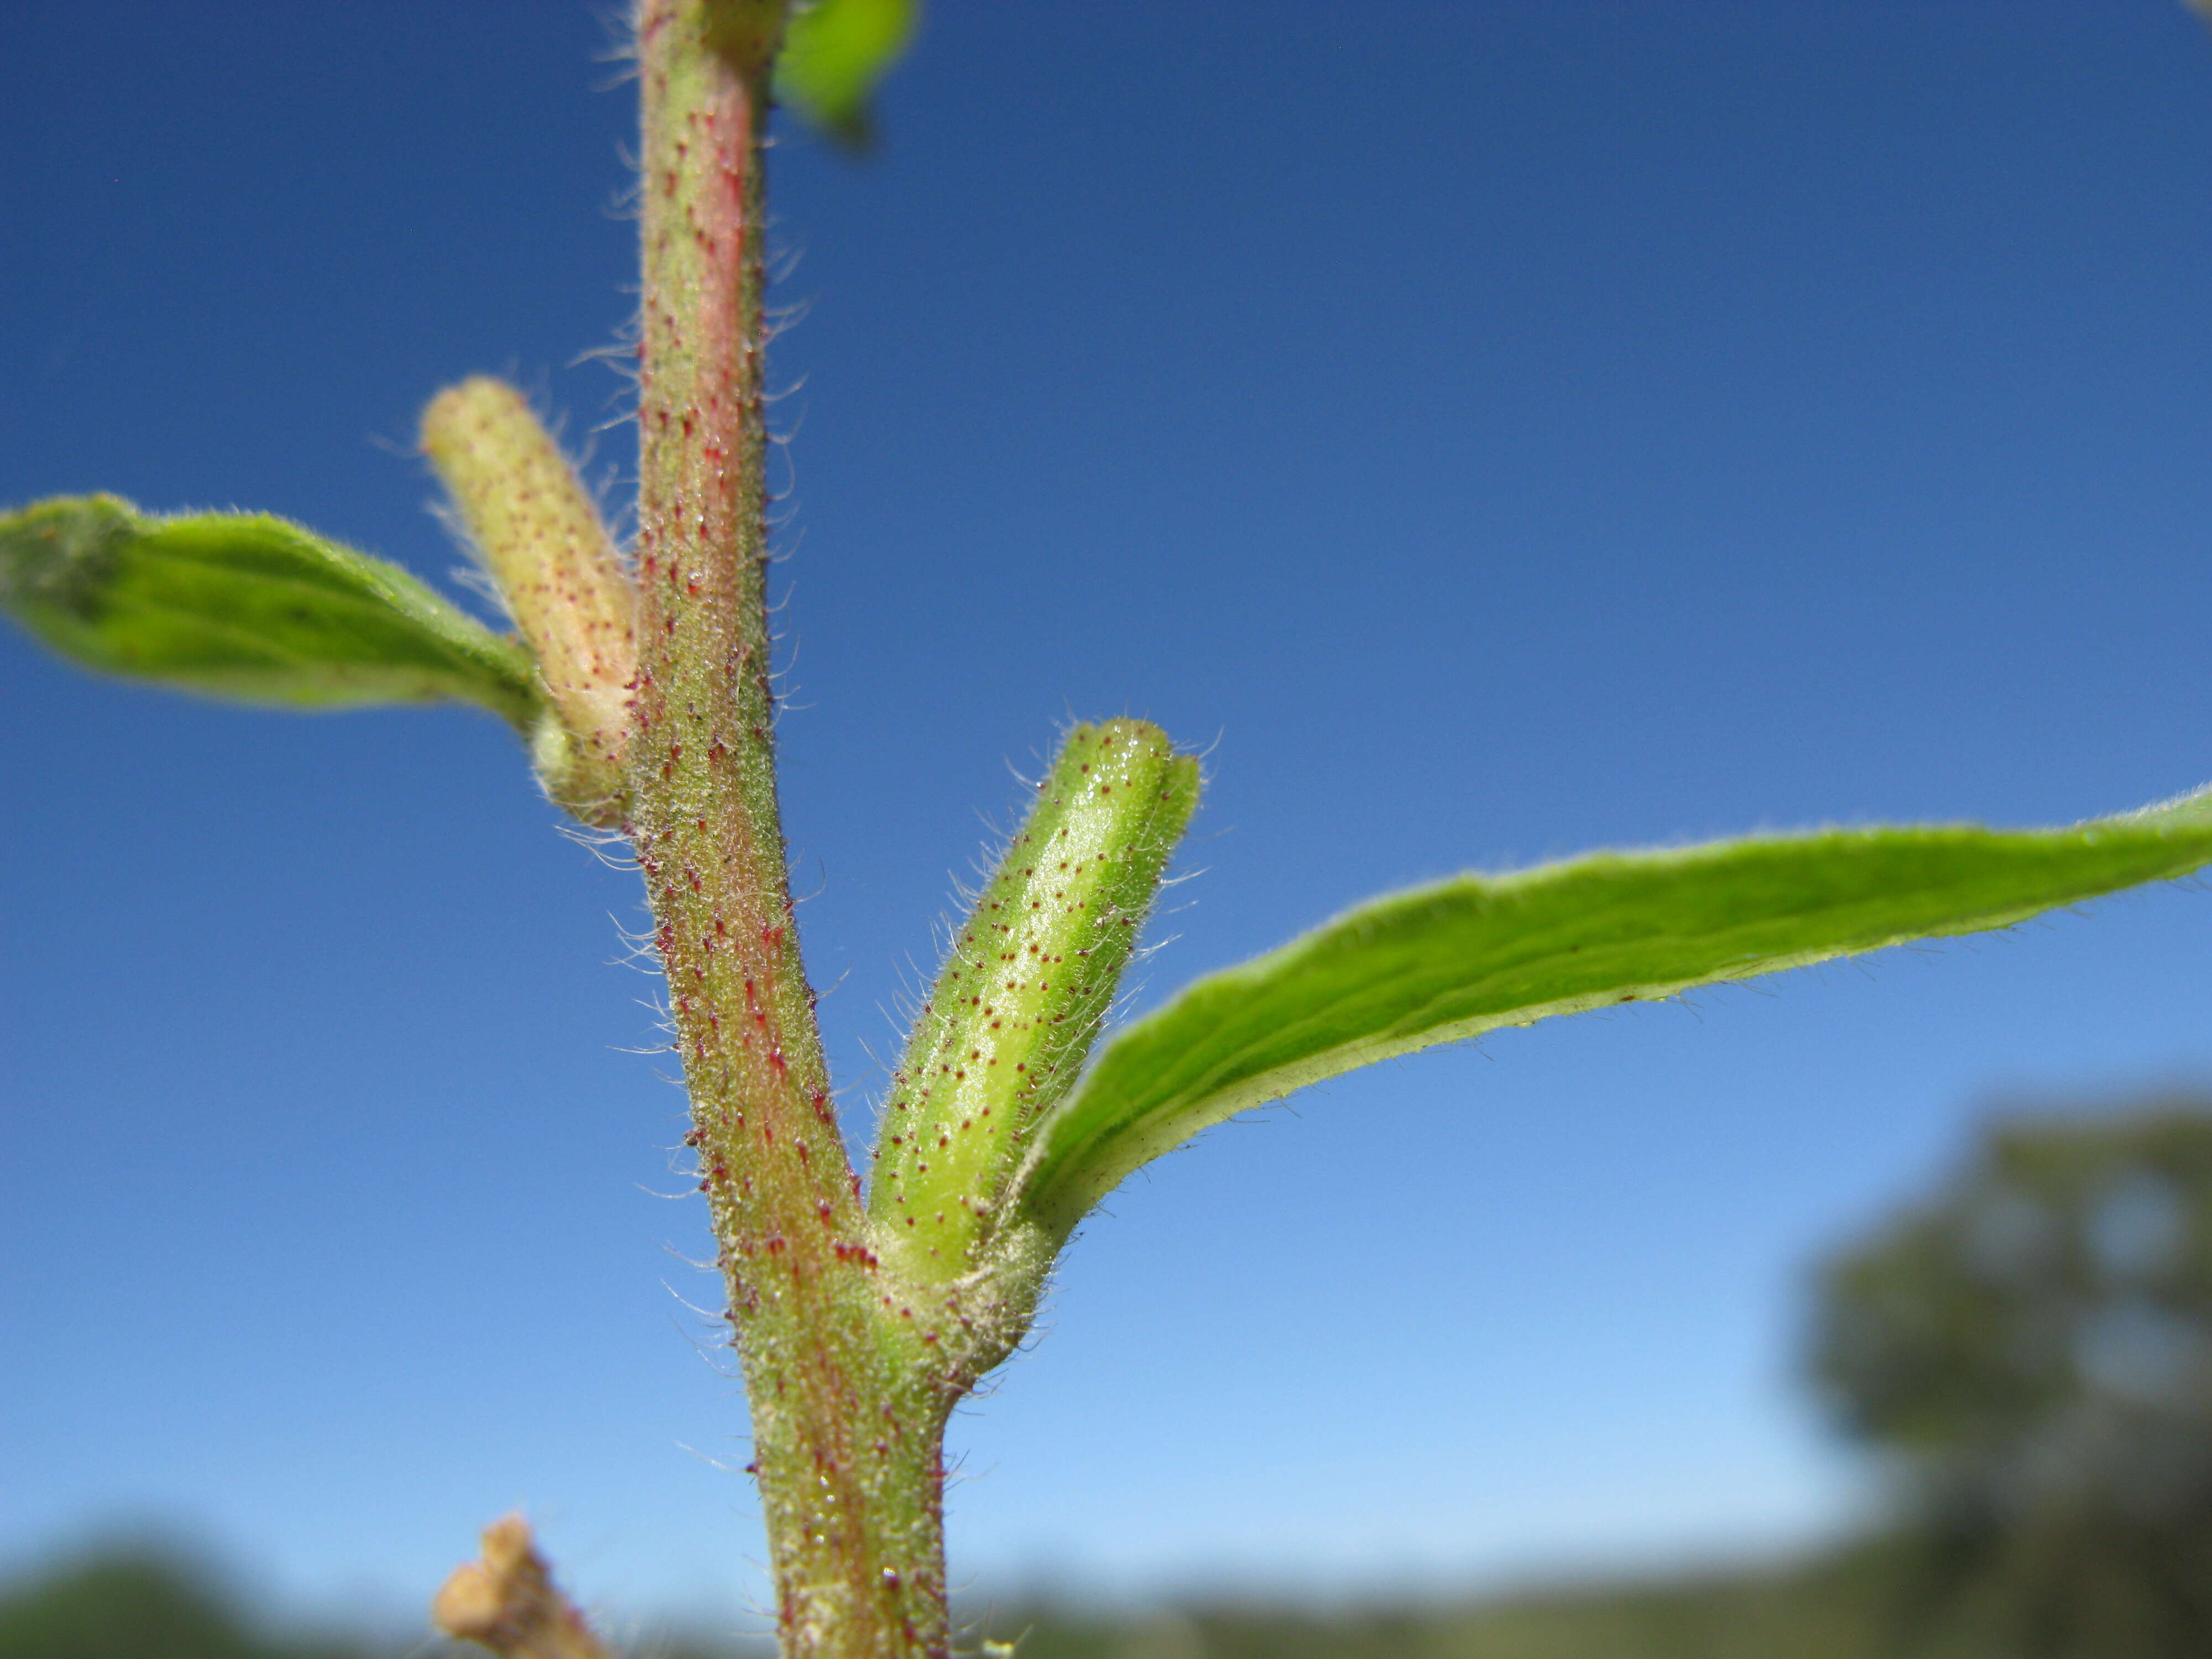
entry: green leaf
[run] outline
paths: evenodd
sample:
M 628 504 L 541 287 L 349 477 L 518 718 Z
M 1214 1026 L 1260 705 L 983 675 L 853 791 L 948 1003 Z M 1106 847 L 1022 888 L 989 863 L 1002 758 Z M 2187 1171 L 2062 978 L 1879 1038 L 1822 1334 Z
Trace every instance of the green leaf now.
M 482 705 L 528 732 L 543 702 L 528 653 L 451 605 L 403 569 L 338 545 L 275 516 L 227 514 L 153 518 L 113 495 L 52 499 L 0 518 L 0 609 L 80 666 L 265 706 L 317 708 L 455 699 Z
M 1018 1212 L 1061 1237 L 1128 1174 L 1206 1127 L 1304 1086 L 1379 1060 L 1508 1026 L 1765 974 L 1920 939 L 2005 927 L 2045 911 L 2148 881 L 2186 875 L 2212 862 L 2212 787 L 2166 805 L 2055 830 L 2000 831 L 1969 826 L 1881 828 L 1738 840 L 1677 850 L 1590 855 L 1506 877 L 1468 875 L 1372 901 L 1270 954 L 1201 980 L 1112 1039 L 1072 1093 L 1041 1121 L 1012 1198 Z
M 868 104 L 877 84 L 904 53 L 920 21 L 920 0 L 819 0 L 793 11 L 775 70 L 776 96 L 799 109 L 810 122 L 848 146 L 863 149 L 872 141 Z

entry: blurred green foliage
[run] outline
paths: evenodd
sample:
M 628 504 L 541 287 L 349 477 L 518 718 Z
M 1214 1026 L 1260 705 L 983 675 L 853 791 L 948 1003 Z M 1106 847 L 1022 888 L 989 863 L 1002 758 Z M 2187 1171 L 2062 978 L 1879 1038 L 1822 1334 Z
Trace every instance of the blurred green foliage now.
M 1880 1603 L 1863 1582 L 1888 1568 L 1863 1552 L 1806 1574 L 1755 1574 L 1630 1589 L 1592 1589 L 1451 1607 L 1353 1608 L 1335 1613 L 1231 1604 L 1109 1615 L 1046 1605 L 997 1607 L 959 1644 L 973 1655 L 984 1635 L 1018 1641 L 1018 1659 L 1854 1659 L 1870 1651 L 1865 1608 Z M 429 1653 L 474 1652 L 401 1639 L 349 1648 L 287 1644 L 254 1634 L 236 1608 L 187 1571 L 144 1559 L 88 1562 L 0 1598 L 0 1659 L 425 1659 Z M 626 1650 L 645 1659 L 767 1659 L 766 1643 L 684 1644 L 663 1638 L 629 1644 Z
M 1805 1569 L 1710 1575 L 1646 1584 L 1581 1586 L 1447 1605 L 1355 1607 L 1333 1612 L 1257 1606 L 1191 1604 L 1176 1610 L 1112 1617 L 1045 1607 L 1000 1608 L 988 1619 L 988 1632 L 1005 1639 L 1023 1634 L 1018 1659 L 1866 1659 L 1882 1651 L 1881 1617 L 1896 1571 L 1887 1552 L 1877 1547 L 1856 1549 Z
M 236 1600 L 215 1587 L 210 1577 L 153 1550 L 132 1548 L 103 1553 L 52 1571 L 0 1596 L 0 1655 L 6 1659 L 367 1659 L 362 1650 L 339 1644 L 284 1642 L 264 1635 Z
M 797 109 L 811 124 L 850 149 L 866 150 L 874 142 L 870 103 L 876 87 L 907 50 L 920 23 L 921 0 L 814 0 L 794 7 L 787 21 L 784 46 L 775 68 L 776 96 Z
M 2188 1096 L 2146 1102 L 2129 1110 L 1999 1121 L 1945 1189 L 1830 1264 L 1824 1274 L 1814 1368 L 1846 1430 L 1888 1458 L 1899 1483 L 1901 1534 L 1918 1544 L 1898 1607 L 1900 1653 L 1944 1651 L 1943 1642 L 1972 1637 L 2006 1654 L 2152 1659 L 2212 1654 L 2212 1101 Z
M 2097 1498 L 2153 1514 L 2171 1514 L 2211 1496 L 2212 1376 L 2212 1121 L 2204 1101 L 2164 1102 L 2121 1116 L 2012 1121 L 1994 1126 L 1970 1164 L 1936 1200 L 1902 1216 L 1826 1269 L 1814 1370 L 1850 1432 L 1898 1455 L 1919 1479 L 1942 1487 L 1978 1486 L 1987 1501 Z
M 1876 1659 L 1908 1653 L 1930 1659 L 2012 1659 L 2026 1651 L 1954 1620 L 1935 1644 L 1913 1645 L 1895 1619 L 1922 1570 L 1915 1541 L 1894 1537 L 1858 1546 L 1801 1567 L 1709 1575 L 1650 1583 L 1581 1586 L 1453 1604 L 1357 1606 L 1334 1611 L 1243 1603 L 1191 1603 L 1178 1608 L 1115 1613 L 1044 1603 L 1000 1605 L 971 1623 L 959 1651 L 975 1655 L 983 1637 L 1018 1641 L 1018 1659 Z M 76 1567 L 0 1599 L 0 1659 L 420 1659 L 476 1652 L 411 1638 L 324 1644 L 258 1635 L 233 1604 L 205 1590 L 194 1575 L 145 1561 Z M 636 1659 L 769 1659 L 765 1641 L 677 1641 L 661 1636 L 623 1644 Z

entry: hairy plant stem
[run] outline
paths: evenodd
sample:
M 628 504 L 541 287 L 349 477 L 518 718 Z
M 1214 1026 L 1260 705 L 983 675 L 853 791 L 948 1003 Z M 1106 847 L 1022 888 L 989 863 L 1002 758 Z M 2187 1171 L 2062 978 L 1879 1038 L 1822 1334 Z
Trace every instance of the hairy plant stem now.
M 948 1652 L 941 1528 L 942 1425 L 973 1373 L 946 1360 L 940 1320 L 910 1300 L 882 1267 L 837 1124 L 791 908 L 773 766 L 773 697 L 765 604 L 762 151 L 770 65 L 781 27 L 781 0 L 645 0 L 636 18 L 642 89 L 642 308 L 639 362 L 638 672 L 629 741 L 630 837 L 647 878 L 702 1166 L 744 1368 L 785 1659 L 920 1659 Z

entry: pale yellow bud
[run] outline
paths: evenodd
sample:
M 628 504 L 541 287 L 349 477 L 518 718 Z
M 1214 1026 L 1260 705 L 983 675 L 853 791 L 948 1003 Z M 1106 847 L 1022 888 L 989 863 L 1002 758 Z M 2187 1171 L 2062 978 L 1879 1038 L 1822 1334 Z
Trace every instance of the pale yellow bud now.
M 495 583 L 535 662 L 558 725 L 532 740 L 542 780 L 550 798 L 586 822 L 612 826 L 623 817 L 624 750 L 636 659 L 634 631 L 635 592 L 589 492 L 520 394 L 501 380 L 477 376 L 439 393 L 422 417 L 422 447 L 449 494 L 477 557 Z
M 435 1596 L 431 1612 L 434 1624 L 449 1636 L 478 1644 L 508 1659 L 610 1659 L 607 1651 L 553 1583 L 549 1569 L 536 1548 L 529 1524 L 519 1515 L 508 1515 L 485 1528 L 481 1537 L 481 1559 L 458 1567 Z

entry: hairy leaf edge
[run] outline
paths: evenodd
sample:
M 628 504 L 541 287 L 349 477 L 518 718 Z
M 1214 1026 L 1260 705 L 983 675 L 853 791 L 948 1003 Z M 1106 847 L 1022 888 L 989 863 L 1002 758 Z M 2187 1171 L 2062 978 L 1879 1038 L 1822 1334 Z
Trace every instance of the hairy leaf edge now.
M 1028 1158 L 1008 1193 L 1001 1217 L 1038 1223 L 1061 1237 L 1133 1171 L 1214 1125 L 1310 1085 L 1369 1065 L 1504 1029 L 1632 1001 L 1658 1000 L 1700 987 L 1737 981 L 1925 939 L 2004 928 L 2057 908 L 2152 881 L 2185 877 L 2212 862 L 2212 785 L 2142 809 L 2048 830 L 1994 830 L 1971 824 L 1892 826 L 1753 836 L 1654 851 L 1597 852 L 1502 875 L 1467 874 L 1367 900 L 1269 952 L 1194 981 L 1159 1008 L 1107 1036 L 1076 1085 L 1036 1127 Z M 1882 933 L 1851 933 L 1794 951 L 1747 955 L 1685 978 L 1620 981 L 1578 994 L 1528 1003 L 1413 1031 L 1378 1036 L 1322 1049 L 1300 1061 L 1231 1080 L 1220 1089 L 1184 1088 L 1133 1119 L 1085 1124 L 1097 1091 L 1151 1039 L 1212 998 L 1235 998 L 1402 908 L 1459 897 L 1509 898 L 1517 891 L 1612 866 L 1692 869 L 1738 854 L 1893 837 L 1987 837 L 1992 844 L 2062 849 L 2072 839 L 2090 853 L 2111 837 L 2145 832 L 2145 851 L 2172 842 L 2172 855 L 2146 871 Z M 1215 1074 L 1235 1069 L 1234 1052 L 1209 1069 Z

